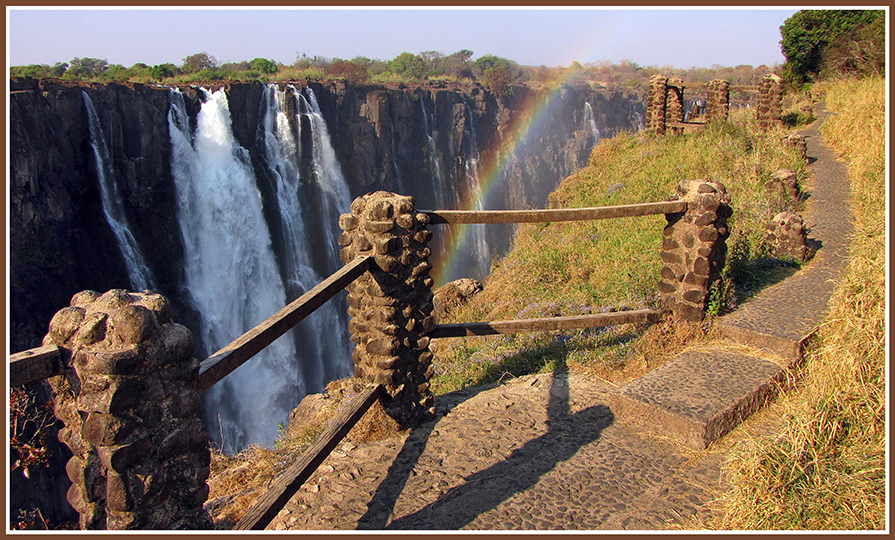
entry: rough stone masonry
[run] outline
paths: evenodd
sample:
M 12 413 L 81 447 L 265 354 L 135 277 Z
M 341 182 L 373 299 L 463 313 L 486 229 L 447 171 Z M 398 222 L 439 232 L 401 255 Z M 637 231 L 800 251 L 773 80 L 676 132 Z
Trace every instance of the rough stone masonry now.
M 725 262 L 727 249 L 726 240 L 729 235 L 726 219 L 731 216 L 730 197 L 721 183 L 703 180 L 683 180 L 679 187 L 677 198 L 688 202 L 687 212 L 666 215 L 667 225 L 663 231 L 664 237 L 661 258 L 664 264 L 660 273 L 661 279 L 658 286 L 662 305 L 674 313 L 675 318 L 692 321 L 702 320 L 708 305 L 710 289 L 719 278 Z
M 192 355 L 194 343 L 189 330 L 171 320 L 171 306 L 163 296 L 151 292 L 133 293 L 115 288 L 101 295 L 91 290 L 76 293 L 67 307 L 55 313 L 42 344 L 62 347 L 70 361 L 64 364 L 63 374 L 48 379 L 55 393 L 55 416 L 65 424 L 58 437 L 74 454 L 65 468 L 72 483 L 67 500 L 79 512 L 81 529 L 178 529 L 211 528 L 211 519 L 202 507 L 208 495 L 210 453 L 204 424 L 197 416 L 202 401 L 193 386 L 200 364 Z
M 387 395 L 381 401 L 387 413 L 403 426 L 412 426 L 434 415 L 434 397 L 428 383 L 434 372 L 427 334 L 435 327 L 432 286 L 434 281 L 429 275 L 431 267 L 428 258 L 431 252 L 427 245 L 433 234 L 426 229 L 430 219 L 424 214 L 415 212 L 413 198 L 388 192 L 378 191 L 355 199 L 351 206 L 351 213 L 340 216 L 339 225 L 344 231 L 339 239 L 341 261 L 348 263 L 358 256 L 373 255 L 376 263 L 363 275 L 348 286 L 348 294 L 351 340 L 357 344 L 352 356 L 355 367 L 355 376 L 367 381 L 384 384 Z

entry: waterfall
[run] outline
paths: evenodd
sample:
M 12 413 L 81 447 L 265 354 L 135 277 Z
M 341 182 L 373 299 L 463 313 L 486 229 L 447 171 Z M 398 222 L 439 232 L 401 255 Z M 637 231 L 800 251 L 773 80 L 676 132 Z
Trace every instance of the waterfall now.
M 285 271 L 286 291 L 290 300 L 296 298 L 323 280 L 331 267 L 339 265 L 336 243 L 327 243 L 321 251 L 321 228 L 328 229 L 331 236 L 338 222 L 316 222 L 307 216 L 316 204 L 314 200 L 322 200 L 324 205 L 336 209 L 342 209 L 347 201 L 330 198 L 334 196 L 346 197 L 347 186 L 321 190 L 315 197 L 312 192 L 318 185 L 302 182 L 300 160 L 300 113 L 289 117 L 299 93 L 292 85 L 280 91 L 273 83 L 265 88 L 261 114 L 261 128 L 267 166 L 275 180 L 277 212 L 285 241 L 280 253 Z M 337 300 L 332 300 L 319 308 L 296 327 L 299 344 L 302 378 L 308 392 L 321 392 L 329 381 L 351 375 L 353 365 L 351 361 L 351 348 L 347 338 L 347 308 L 341 309 Z M 321 272 L 316 271 L 310 253 L 315 252 L 326 251 L 328 256 Z M 324 173 L 329 180 L 338 181 L 340 174 Z M 324 133 L 319 139 L 331 148 L 328 135 Z M 297 126 L 297 133 L 293 133 L 292 125 Z
M 429 155 L 429 159 L 432 166 L 432 200 L 435 201 L 435 207 L 440 208 L 444 208 L 443 195 L 443 189 L 439 189 L 439 186 L 443 186 L 445 183 L 444 175 L 441 166 L 441 162 L 436 142 L 437 133 L 434 129 L 430 131 L 429 113 L 425 109 L 425 100 L 421 98 L 420 100 L 424 131 L 427 138 L 427 147 Z
M 325 195 L 326 202 L 321 209 L 322 213 L 320 217 L 323 223 L 337 224 L 339 215 L 350 212 L 350 205 L 351 201 L 348 186 L 341 171 L 341 167 L 336 157 L 335 151 L 332 145 L 328 130 L 315 95 L 311 88 L 306 87 L 298 95 L 303 114 L 309 118 L 311 127 L 311 135 L 313 143 L 313 177 L 310 181 L 316 183 Z M 325 241 L 328 246 L 336 245 L 336 239 L 338 235 L 335 228 L 327 228 Z
M 154 279 L 150 270 L 147 266 L 136 241 L 128 225 L 120 194 L 111 163 L 101 124 L 91 99 L 87 93 L 82 91 L 83 100 L 87 110 L 91 144 L 94 154 L 103 210 L 106 218 L 117 240 L 125 262 L 132 290 L 140 291 L 155 287 Z
M 595 121 L 591 104 L 589 102 L 585 102 L 584 117 L 584 125 L 583 129 L 590 130 L 593 138 L 593 144 L 596 145 L 600 139 L 600 133 Z
M 277 269 L 269 231 L 262 212 L 262 203 L 247 151 L 236 143 L 233 136 L 227 98 L 223 88 L 211 94 L 203 89 L 205 100 L 198 115 L 195 133 L 191 135 L 183 95 L 172 89 L 169 127 L 172 149 L 171 166 L 176 188 L 178 217 L 184 246 L 184 283 L 200 319 L 200 338 L 208 352 L 215 352 L 286 305 L 284 287 Z M 203 397 L 204 414 L 210 437 L 230 453 L 254 443 L 266 444 L 274 441 L 279 424 L 288 422 L 289 414 L 304 394 L 304 385 L 298 374 L 294 341 L 286 334 L 207 391 Z
M 472 110 L 464 100 L 468 129 L 464 134 L 464 142 L 468 140 L 468 146 L 464 144 L 465 164 L 465 174 L 463 181 L 466 199 L 473 202 L 470 209 L 475 210 L 484 210 L 485 196 L 479 175 L 478 164 L 480 157 L 474 124 Z M 472 264 L 471 269 L 477 274 L 472 276 L 480 280 L 490 272 L 490 252 L 486 235 L 485 224 L 475 224 L 470 226 L 470 241 L 472 245 Z

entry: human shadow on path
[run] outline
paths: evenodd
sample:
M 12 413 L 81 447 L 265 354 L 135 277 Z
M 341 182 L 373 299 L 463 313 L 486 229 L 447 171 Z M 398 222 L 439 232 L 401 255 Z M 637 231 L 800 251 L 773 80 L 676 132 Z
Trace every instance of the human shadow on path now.
M 506 460 L 466 477 L 463 484 L 450 489 L 436 501 L 413 513 L 388 523 L 389 517 L 408 477 L 425 447 L 428 437 L 435 425 L 431 423 L 411 435 L 371 502 L 367 514 L 359 520 L 358 529 L 425 529 L 456 530 L 471 522 L 478 516 L 496 507 L 513 496 L 536 485 L 542 476 L 555 468 L 557 464 L 571 458 L 584 446 L 598 439 L 604 429 L 613 423 L 614 417 L 607 405 L 597 405 L 569 415 L 568 371 L 564 363 L 554 370 L 547 408 L 548 416 L 548 432 L 526 443 L 510 455 Z M 402 457 L 410 459 L 402 465 Z

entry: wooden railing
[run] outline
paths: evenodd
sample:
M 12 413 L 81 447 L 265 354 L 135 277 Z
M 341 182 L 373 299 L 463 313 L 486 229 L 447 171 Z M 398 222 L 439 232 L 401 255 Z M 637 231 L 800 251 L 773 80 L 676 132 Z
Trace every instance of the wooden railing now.
M 203 392 L 212 386 L 296 325 L 337 294 L 358 277 L 368 270 L 373 260 L 372 256 L 356 258 L 331 276 L 261 323 L 201 362 L 197 390 Z
M 200 362 L 200 369 L 196 387 L 200 393 L 211 387 L 312 313 L 376 264 L 373 255 L 357 258 L 291 303 L 229 344 Z M 381 396 L 383 385 L 373 384 L 352 400 L 347 409 L 337 416 L 298 461 L 282 474 L 263 496 L 259 497 L 234 528 L 239 530 L 264 529 L 268 524 L 371 406 Z M 681 213 L 687 211 L 687 202 L 682 201 L 663 202 L 589 208 L 533 210 L 471 211 L 440 210 L 419 212 L 428 215 L 432 224 L 484 223 L 484 224 L 589 220 Z M 642 309 L 603 314 L 535 319 L 436 325 L 428 337 L 439 338 L 585 328 L 632 323 L 655 322 L 667 317 L 668 311 Z M 10 384 L 15 387 L 62 373 L 65 350 L 51 346 L 32 349 L 10 356 Z

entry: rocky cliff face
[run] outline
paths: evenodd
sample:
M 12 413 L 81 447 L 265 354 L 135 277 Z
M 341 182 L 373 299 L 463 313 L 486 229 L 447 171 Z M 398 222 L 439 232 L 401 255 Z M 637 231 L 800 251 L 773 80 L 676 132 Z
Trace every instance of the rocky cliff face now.
M 179 237 L 173 206 L 173 194 L 168 163 L 170 154 L 166 115 L 168 100 L 166 91 L 139 85 L 90 87 L 64 86 L 51 81 L 13 80 L 10 102 L 10 197 L 11 349 L 20 350 L 36 346 L 54 311 L 67 304 L 74 293 L 87 288 L 103 290 L 127 284 L 127 274 L 116 241 L 105 219 L 100 200 L 96 169 L 82 92 L 90 94 L 102 122 L 133 234 L 141 245 L 152 246 L 147 264 L 158 269 L 159 287 L 175 289 L 178 275 Z
M 169 89 L 136 84 L 77 86 L 49 80 L 18 79 L 11 82 L 10 111 L 10 195 L 11 349 L 21 350 L 37 346 L 50 318 L 77 290 L 128 287 L 125 265 L 102 211 L 83 93 L 90 95 L 100 119 L 130 227 L 156 277 L 158 289 L 183 307 L 181 244 L 170 165 L 171 145 L 168 131 Z M 481 177 L 487 170 L 494 188 L 487 205 L 492 208 L 542 207 L 556 183 L 585 163 L 596 134 L 585 119 L 585 103 L 592 105 L 594 125 L 604 137 L 619 129 L 637 129 L 640 104 L 637 96 L 603 95 L 590 90 L 567 87 L 548 95 L 517 86 L 511 97 L 499 99 L 476 85 L 447 87 L 357 86 L 339 83 L 304 83 L 313 90 L 330 130 L 333 146 L 353 197 L 381 189 L 413 195 L 421 208 L 454 207 L 460 199 L 463 181 L 474 165 Z M 262 194 L 269 200 L 272 188 L 259 129 L 265 85 L 235 82 L 227 88 L 234 137 L 249 152 Z M 201 94 L 194 88 L 182 88 L 192 122 L 201 107 Z M 190 326 L 191 314 L 181 306 L 180 321 Z M 538 121 L 536 112 L 546 102 L 550 113 Z M 531 122 L 526 138 L 514 135 Z

